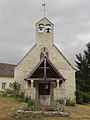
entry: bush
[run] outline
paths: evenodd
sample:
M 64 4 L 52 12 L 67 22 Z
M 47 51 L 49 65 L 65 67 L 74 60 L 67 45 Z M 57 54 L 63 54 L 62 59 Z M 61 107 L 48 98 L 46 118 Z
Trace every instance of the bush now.
M 59 99 L 55 101 L 60 104 L 64 104 L 64 102 L 65 104 L 64 99 Z
M 86 103 L 90 103 L 90 93 L 87 93 L 83 92 L 83 102 Z
M 3 96 L 7 96 L 11 97 L 14 96 L 14 91 L 8 88 L 4 91 L 3 92 Z
M 31 99 L 29 100 L 28 101 L 28 106 L 32 108 L 32 107 L 36 107 L 36 101 Z
M 83 104 L 83 96 L 82 92 L 78 89 L 76 91 L 76 98 L 77 104 Z
M 86 93 L 87 92 L 83 92 L 78 89 L 76 91 L 76 100 L 78 104 L 90 103 L 90 92 Z
M 75 106 L 76 102 L 73 100 L 67 99 L 66 102 L 66 106 Z
M 23 97 L 24 95 L 24 93 L 20 93 L 20 87 L 21 89 L 20 84 L 17 83 L 19 82 L 14 81 L 16 82 L 10 83 L 9 88 L 5 89 L 5 91 L 3 93 L 4 96 L 10 96 L 11 97 L 12 96 L 17 98 L 18 97 Z
M 45 116 L 41 113 L 37 113 L 39 114 L 24 114 L 20 116 L 17 116 L 16 120 L 29 120 L 27 119 L 31 120 L 35 119 L 35 120 L 39 119 L 37 120 L 43 120 L 41 119 Z
M 11 82 L 9 86 L 12 91 L 13 89 L 14 95 L 14 97 L 18 97 L 20 94 L 21 85 L 16 81 L 12 83 Z
M 8 97 L 13 97 L 18 98 L 16 99 L 20 102 L 26 102 L 26 103 L 32 98 L 24 95 L 26 94 L 24 92 L 20 92 L 20 84 L 19 84 L 16 82 L 10 84 L 10 88 L 4 89 L 6 90 L 2 92 L 2 95 Z

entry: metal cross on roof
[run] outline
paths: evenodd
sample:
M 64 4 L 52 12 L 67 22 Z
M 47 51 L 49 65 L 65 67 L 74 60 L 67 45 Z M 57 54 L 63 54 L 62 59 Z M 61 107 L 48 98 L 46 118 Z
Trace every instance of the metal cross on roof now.
M 42 6 L 43 6 L 43 10 L 40 10 L 44 12 L 44 18 L 46 14 L 47 9 L 46 11 L 46 3 L 43 3 Z

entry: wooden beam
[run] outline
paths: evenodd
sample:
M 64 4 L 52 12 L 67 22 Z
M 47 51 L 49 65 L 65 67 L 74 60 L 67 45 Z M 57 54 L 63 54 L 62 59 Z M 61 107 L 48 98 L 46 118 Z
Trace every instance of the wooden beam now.
M 46 59 L 44 59 L 44 81 L 46 78 Z
M 44 67 L 40 67 L 37 69 L 44 69 Z M 46 67 L 46 69 L 52 69 L 50 67 Z
M 45 78 L 47 79 L 41 78 L 30 78 L 26 79 L 27 81 L 32 80 L 43 80 L 41 81 L 46 80 L 58 80 L 62 81 L 62 79 L 58 78 Z

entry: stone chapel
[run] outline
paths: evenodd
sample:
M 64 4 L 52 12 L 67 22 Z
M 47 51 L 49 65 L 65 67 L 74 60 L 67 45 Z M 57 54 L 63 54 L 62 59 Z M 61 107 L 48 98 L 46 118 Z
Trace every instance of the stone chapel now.
M 45 104 L 49 105 L 53 103 L 53 101 L 54 101 L 58 99 L 66 99 L 70 98 L 71 99 L 75 99 L 75 92 L 76 88 L 75 79 L 75 70 L 73 67 L 63 55 L 57 47 L 55 46 L 54 41 L 54 24 L 45 17 L 36 23 L 36 43 L 32 48 L 20 62 L 15 66 L 14 71 L 14 80 L 21 84 L 21 91 L 24 91 L 26 96 L 31 96 L 31 98 L 36 100 L 37 102 L 41 104 Z

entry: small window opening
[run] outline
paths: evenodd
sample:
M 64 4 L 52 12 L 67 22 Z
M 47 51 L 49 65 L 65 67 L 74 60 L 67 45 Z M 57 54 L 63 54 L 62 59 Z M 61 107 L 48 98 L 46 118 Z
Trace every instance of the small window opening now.
M 48 24 L 46 26 L 46 31 L 47 33 L 51 33 L 51 26 L 52 25 Z
M 40 56 L 40 60 L 41 59 L 46 56 L 48 59 L 48 52 L 41 52 Z
M 44 53 L 42 52 L 41 51 L 40 58 L 41 60 L 44 56 Z
M 41 59 L 46 56 L 48 58 L 49 57 L 48 50 L 47 48 L 43 47 L 40 51 L 40 59 Z
M 6 88 L 6 82 L 2 82 L 2 90 L 5 90 Z
M 44 25 L 43 24 L 39 24 L 39 32 L 42 33 L 44 32 Z

